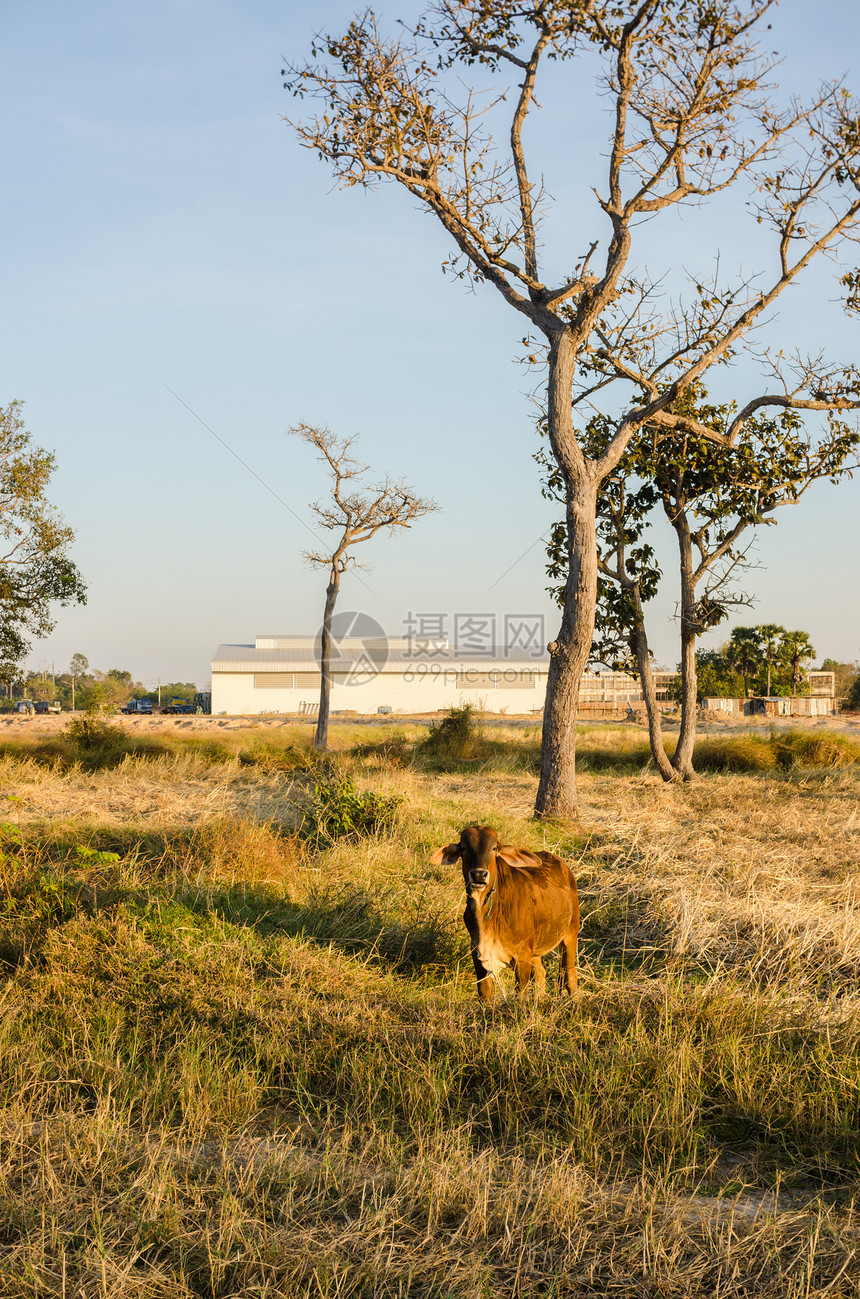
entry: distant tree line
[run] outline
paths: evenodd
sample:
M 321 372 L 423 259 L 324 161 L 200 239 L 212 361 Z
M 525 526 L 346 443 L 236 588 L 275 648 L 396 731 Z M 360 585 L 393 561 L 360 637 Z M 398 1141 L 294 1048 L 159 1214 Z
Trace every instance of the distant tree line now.
M 63 710 L 112 711 L 131 700 L 147 699 L 157 706 L 159 689 L 149 690 L 126 669 L 112 668 L 105 671 L 90 668 L 88 659 L 83 654 L 75 653 L 65 671 L 56 673 L 45 668 L 39 671 L 13 670 L 8 672 L 5 684 L 7 698 L 0 701 L 0 707 L 7 711 L 14 708 L 16 701 L 24 698 L 58 702 Z M 193 698 L 198 686 L 192 682 L 169 682 L 161 684 L 161 704 L 166 704 L 173 698 Z
M 774 624 L 735 628 L 729 640 L 721 648 L 696 650 L 696 667 L 700 699 L 710 697 L 792 696 L 809 694 L 807 675 L 814 652 L 808 632 L 789 630 Z M 835 697 L 844 709 L 860 709 L 860 664 L 825 658 L 817 670 L 833 672 Z

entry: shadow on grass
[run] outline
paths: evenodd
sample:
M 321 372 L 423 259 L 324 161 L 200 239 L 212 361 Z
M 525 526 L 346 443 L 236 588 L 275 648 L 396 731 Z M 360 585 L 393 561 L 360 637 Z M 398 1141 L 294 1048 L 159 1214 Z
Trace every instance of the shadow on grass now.
M 159 882 L 178 871 L 197 846 L 201 835 L 196 829 L 143 831 L 138 828 L 112 828 L 94 832 L 88 827 L 72 825 L 46 835 L 24 832 L 14 823 L 0 823 L 0 965 L 10 974 L 25 961 L 38 962 L 50 933 L 73 921 L 108 911 L 123 903 L 140 904 L 159 893 Z
M 29 761 L 46 768 L 67 771 L 77 767 L 88 772 L 113 770 L 128 758 L 156 759 L 182 753 L 195 757 L 208 765 L 234 761 L 236 755 L 224 745 L 212 740 L 165 741 L 158 738 L 127 736 L 120 732 L 120 738 L 111 738 L 102 743 L 83 745 L 66 735 L 61 734 L 34 742 L 5 742 L 0 745 L 0 757 L 18 762 Z
M 285 934 L 310 940 L 326 948 L 334 947 L 345 953 L 409 976 L 418 974 L 431 979 L 449 975 L 452 968 L 464 957 L 465 939 L 450 919 L 421 905 L 418 898 L 404 917 L 402 899 L 390 894 L 372 894 L 359 884 L 346 883 L 313 890 L 305 904 L 292 903 L 276 890 L 259 886 L 233 885 L 226 888 L 176 894 L 176 900 L 195 912 L 212 913 L 232 924 L 252 927 L 263 935 Z
M 695 745 L 694 766 L 699 774 L 784 774 L 797 769 L 842 767 L 860 762 L 860 742 L 850 736 L 794 731 L 766 735 L 701 736 Z M 392 761 L 385 747 L 368 744 L 355 747 L 354 756 L 375 758 L 381 766 L 411 764 L 421 771 L 458 774 L 486 772 L 537 774 L 540 763 L 540 741 L 535 739 L 492 739 L 477 727 L 463 736 L 455 735 L 442 744 L 436 731 L 410 748 L 404 744 L 398 747 Z M 621 732 L 617 729 L 601 732 L 590 728 L 579 732 L 576 753 L 578 771 L 632 776 L 656 770 L 647 740 L 641 734 Z M 671 757 L 677 742 L 677 735 L 664 734 L 665 752 Z

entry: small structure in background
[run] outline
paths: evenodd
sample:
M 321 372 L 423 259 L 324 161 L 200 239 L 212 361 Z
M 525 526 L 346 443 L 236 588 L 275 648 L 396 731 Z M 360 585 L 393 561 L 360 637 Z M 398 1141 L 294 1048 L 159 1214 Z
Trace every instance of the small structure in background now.
M 702 702 L 702 708 L 706 712 L 720 713 L 730 717 L 743 717 L 745 700 L 740 698 L 718 697 L 705 697 Z
M 793 696 L 754 696 L 746 699 L 740 698 L 708 697 L 703 700 L 704 711 L 726 714 L 731 717 L 826 717 L 836 713 L 835 674 L 831 671 L 811 671 L 805 674 L 805 681 L 809 688 L 809 693 Z

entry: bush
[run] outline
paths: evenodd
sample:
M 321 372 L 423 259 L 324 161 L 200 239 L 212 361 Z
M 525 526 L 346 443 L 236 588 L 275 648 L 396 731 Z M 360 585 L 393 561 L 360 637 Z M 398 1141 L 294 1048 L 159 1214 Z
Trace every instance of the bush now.
M 475 709 L 469 703 L 458 707 L 451 707 L 439 722 L 430 724 L 429 734 L 418 747 L 421 754 L 435 760 L 464 761 L 485 756 L 485 746 L 482 733 L 475 720 Z
M 115 766 L 125 758 L 135 747 L 130 738 L 122 728 L 112 724 L 94 711 L 80 716 L 74 716 L 69 720 L 63 736 L 56 737 L 60 740 L 60 749 L 65 748 L 67 753 L 60 752 L 54 759 L 77 762 L 87 769 L 98 770 Z M 50 761 L 50 755 L 46 751 L 45 758 Z M 67 745 L 61 745 L 64 738 Z
M 338 840 L 366 837 L 391 829 L 398 809 L 403 800 L 399 795 L 386 796 L 367 791 L 362 793 L 357 790 L 351 776 L 331 770 L 316 782 L 310 808 L 305 813 L 300 830 L 301 838 L 315 847 L 325 847 Z
M 126 742 L 125 732 L 120 727 L 113 725 L 94 713 L 88 713 L 80 717 L 76 716 L 71 718 L 65 731 L 77 748 L 87 752 L 98 750 L 115 749 L 120 746 L 124 746 Z

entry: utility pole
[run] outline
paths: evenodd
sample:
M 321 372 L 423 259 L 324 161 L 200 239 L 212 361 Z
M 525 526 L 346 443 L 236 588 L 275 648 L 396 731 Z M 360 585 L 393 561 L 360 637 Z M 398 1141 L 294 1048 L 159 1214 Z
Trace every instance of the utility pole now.
M 158 706 L 160 709 L 161 703 L 161 681 L 159 675 L 158 680 Z

